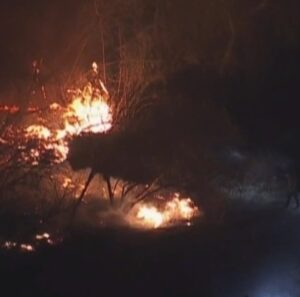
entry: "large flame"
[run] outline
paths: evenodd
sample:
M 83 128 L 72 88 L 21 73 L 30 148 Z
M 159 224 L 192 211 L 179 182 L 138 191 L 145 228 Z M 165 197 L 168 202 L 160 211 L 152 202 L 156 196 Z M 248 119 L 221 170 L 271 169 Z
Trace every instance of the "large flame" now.
M 78 89 L 70 91 L 71 99 L 69 103 L 64 106 L 55 102 L 51 104 L 45 109 L 41 109 L 37 107 L 28 107 L 25 112 L 41 116 L 37 120 L 35 117 L 33 122 L 21 128 L 11 125 L 1 134 L 0 140 L 0 144 L 19 150 L 18 161 L 22 164 L 26 163 L 31 166 L 36 166 L 44 162 L 57 163 L 63 162 L 66 158 L 69 150 L 68 145 L 70 139 L 84 132 L 95 133 L 104 133 L 111 129 L 113 120 L 112 111 L 108 102 L 108 91 L 103 95 L 99 92 L 95 92 L 89 83 L 83 90 Z M 169 198 L 157 204 L 141 202 L 135 206 L 127 217 L 130 224 L 135 227 L 141 228 L 154 229 L 171 226 L 178 223 L 191 224 L 191 220 L 202 214 L 190 198 L 181 198 L 179 194 L 175 193 Z M 0 247 L 7 249 L 18 249 L 24 252 L 33 252 L 40 244 L 54 244 L 60 241 L 60 237 L 52 236 L 48 233 L 37 234 L 29 243 L 19 243 L 11 241 L 0 242 Z M 64 191 L 72 191 L 74 198 L 78 197 L 81 192 L 84 185 L 75 182 L 70 178 L 62 173 L 61 178 L 58 182 Z M 0 112 L 8 113 L 12 116 L 25 111 L 15 105 L 11 106 L 5 105 L 0 107 Z M 3 155 L 0 164 L 4 163 L 11 157 Z M 106 90 L 105 86 L 101 87 Z
M 167 227 L 176 224 L 184 222 L 190 225 L 192 219 L 199 216 L 201 213 L 197 206 L 193 202 L 190 198 L 180 198 L 179 194 L 175 193 L 169 200 L 159 207 L 151 203 L 141 203 L 134 208 L 129 216 L 129 221 L 131 225 L 142 228 L 157 229 L 155 228 Z
M 65 127 L 64 131 L 72 135 L 81 133 L 83 131 L 88 131 L 94 133 L 102 133 L 108 131 L 111 127 L 112 116 L 108 105 L 105 101 L 101 100 L 92 100 L 82 101 L 81 98 L 76 98 L 69 106 L 68 111 L 63 115 L 66 119 L 65 123 Z M 70 119 L 76 119 L 76 121 L 70 124 Z
M 55 120 L 45 124 L 46 114 L 42 124 L 38 123 L 34 123 L 28 126 L 24 129 L 17 129 L 6 134 L 6 137 L 1 137 L 1 142 L 17 145 L 21 152 L 21 160 L 35 166 L 51 155 L 49 162 L 58 163 L 62 162 L 66 159 L 68 152 L 68 142 L 72 137 L 84 132 L 99 133 L 104 133 L 111 129 L 112 125 L 112 112 L 106 97 L 104 98 L 99 92 L 95 92 L 89 83 L 83 90 L 78 89 L 74 91 L 69 91 L 72 95 L 70 103 L 65 107 L 55 102 L 50 105 L 47 110 Z M 21 110 L 14 105 L 10 107 L 6 105 L 0 107 L 0 111 L 15 114 Z M 30 107 L 25 112 L 41 112 L 37 107 Z M 57 128 L 57 124 L 62 127 Z

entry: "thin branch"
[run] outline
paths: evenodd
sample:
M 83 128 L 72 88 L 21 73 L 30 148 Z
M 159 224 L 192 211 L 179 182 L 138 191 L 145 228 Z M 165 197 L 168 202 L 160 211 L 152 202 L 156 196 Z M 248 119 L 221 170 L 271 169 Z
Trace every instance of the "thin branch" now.
M 119 179 L 117 179 L 115 183 L 112 191 L 113 193 L 113 195 L 115 195 L 115 191 L 116 191 L 118 184 L 122 181 Z
M 126 189 L 123 196 L 125 197 L 126 195 L 136 187 L 140 184 L 137 183 L 134 183 L 132 184 L 126 188 Z
M 95 175 L 95 173 L 92 169 L 89 175 L 85 185 L 80 196 L 76 202 L 72 212 L 71 217 L 71 218 L 70 222 L 71 224 L 74 219 L 77 209 L 81 203 L 88 188 L 88 187 Z
M 139 197 L 136 201 L 132 202 L 128 210 L 129 211 L 136 205 L 140 202 L 147 198 L 148 197 L 149 197 L 155 193 L 161 190 L 166 187 L 160 186 L 157 188 L 152 190 L 152 191 L 144 193 L 141 197 Z
M 110 205 L 113 206 L 114 204 L 114 196 L 111 185 L 110 178 L 109 176 L 104 175 L 103 177 L 107 184 L 109 196 L 110 201 Z
M 236 34 L 234 24 L 230 13 L 228 12 L 227 11 L 228 22 L 230 33 L 231 35 L 228 43 L 226 48 L 222 63 L 220 69 L 220 73 L 223 74 L 226 67 L 231 56 L 233 49 L 235 40 L 235 36 Z

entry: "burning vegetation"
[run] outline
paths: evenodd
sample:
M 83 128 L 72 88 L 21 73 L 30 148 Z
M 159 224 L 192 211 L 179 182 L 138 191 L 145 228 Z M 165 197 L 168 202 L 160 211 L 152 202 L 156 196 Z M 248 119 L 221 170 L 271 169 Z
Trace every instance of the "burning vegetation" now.
M 136 207 L 134 207 L 129 215 L 129 221 L 132 226 L 140 228 L 148 228 L 150 229 L 155 228 L 160 228 L 169 227 L 173 225 L 184 223 L 188 226 L 190 226 L 192 220 L 201 215 L 201 213 L 198 208 L 193 202 L 190 198 L 180 198 L 180 194 L 176 193 L 170 197 L 171 198 L 164 202 L 157 206 L 152 203 L 141 203 Z
M 106 91 L 101 91 L 89 83 L 82 88 L 67 91 L 69 98 L 68 104 L 53 102 L 44 108 L 37 106 L 24 109 L 15 105 L 6 105 L 0 106 L 2 120 L 1 135 L 1 164 L 2 182 L 1 193 L 3 200 L 12 189 L 19 191 L 18 187 L 22 184 L 32 186 L 33 180 L 42 193 L 50 186 L 50 191 L 56 191 L 56 197 L 52 207 L 48 208 L 46 217 L 50 217 L 62 209 L 73 214 L 71 220 L 83 200 L 90 183 L 97 172 L 103 175 L 103 179 L 97 187 L 103 188 L 103 183 L 107 185 L 106 194 L 114 208 L 119 208 L 127 223 L 133 227 L 151 229 L 173 226 L 179 224 L 185 224 L 190 225 L 192 220 L 200 214 L 199 210 L 189 198 L 180 198 L 178 193 L 164 192 L 169 186 L 161 182 L 157 175 L 157 169 L 148 171 L 150 167 L 136 167 L 134 159 L 139 158 L 138 153 L 143 153 L 141 149 L 128 151 L 123 146 L 124 151 L 120 154 L 116 151 L 118 144 L 111 145 L 111 140 L 120 139 L 114 128 L 114 115 L 106 87 L 101 81 L 101 88 Z M 33 252 L 42 243 L 51 245 L 59 242 L 61 237 L 45 233 L 37 233 L 29 243 L 19 243 L 13 240 L 9 241 L 3 240 L 2 247 L 6 249 L 18 249 L 25 252 Z M 75 172 L 70 169 L 64 169 L 69 161 L 73 170 L 91 168 L 90 176 L 86 182 L 83 175 L 78 181 L 74 176 Z M 132 175 L 121 168 L 126 161 L 128 169 L 131 165 L 135 173 Z M 42 224 L 46 219 L 44 214 L 40 220 Z M 123 160 L 124 153 L 129 155 L 128 159 Z M 129 135 L 128 141 L 135 141 Z M 45 176 L 48 181 L 45 188 Z M 141 178 L 136 178 L 138 171 Z M 82 160 L 84 165 L 78 165 Z M 115 154 L 115 161 L 111 158 Z M 104 145 L 100 142 L 104 139 Z
M 286 206 L 299 206 L 298 196 L 300 180 L 299 101 L 300 33 L 299 0 L 280 1 L 258 0 L 251 1 L 145 0 L 120 0 L 62 1 L 1 1 L 0 94 L 0 243 L 2 292 L 12 296 L 97 296 L 140 295 L 153 297 L 157 295 L 198 296 L 224 295 L 249 296 L 266 293 L 274 282 L 274 267 L 282 261 L 292 262 L 279 271 L 286 275 L 287 292 L 294 289 L 289 280 L 298 258 L 293 243 L 298 246 L 297 216 L 277 211 L 287 197 Z M 264 277 L 261 263 L 271 265 Z M 232 290 L 232 282 L 242 277 L 242 281 Z M 268 257 L 275 242 L 278 247 Z
M 51 163 L 61 163 L 66 159 L 68 152 L 68 142 L 71 138 L 84 132 L 101 133 L 108 131 L 112 125 L 112 112 L 105 99 L 100 94 L 94 95 L 92 85 L 88 85 L 82 90 L 77 90 L 72 93 L 71 101 L 66 107 L 54 102 L 44 110 L 40 110 L 37 106 L 34 110 L 37 115 L 37 123 L 33 123 L 26 127 L 21 127 L 10 125 L 4 126 L 1 139 L 3 144 L 9 146 L 17 148 L 20 156 L 20 162 L 25 162 L 35 166 L 43 161 L 47 161 Z M 10 107 L 6 105 L 1 107 L 2 111 L 14 114 L 22 111 L 14 105 Z M 31 108 L 26 111 L 30 112 Z

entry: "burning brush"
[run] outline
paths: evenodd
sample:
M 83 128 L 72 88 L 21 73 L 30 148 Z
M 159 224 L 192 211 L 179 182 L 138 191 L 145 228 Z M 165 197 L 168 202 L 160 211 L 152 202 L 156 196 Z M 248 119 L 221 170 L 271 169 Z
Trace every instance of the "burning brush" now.
M 36 234 L 30 241 L 26 242 L 19 243 L 15 241 L 8 241 L 8 240 L 2 243 L 2 245 L 0 242 L 0 247 L 5 250 L 15 250 L 26 253 L 30 253 L 34 252 L 41 246 L 45 245 L 49 245 L 51 246 L 59 244 L 62 240 L 62 238 L 58 236 L 54 236 L 49 233 L 45 232 L 40 234 Z
M 193 220 L 198 217 L 202 214 L 198 207 L 196 206 L 190 198 L 180 198 L 180 193 L 175 193 L 168 199 L 157 205 L 153 203 L 149 203 L 143 202 L 135 206 L 130 212 L 127 217 L 127 219 L 130 225 L 137 228 L 148 229 L 153 229 L 169 227 L 180 224 L 184 224 L 184 223 L 188 226 L 190 226 Z
M 17 147 L 20 152 L 20 162 L 30 163 L 31 165 L 36 166 L 42 162 L 59 163 L 63 162 L 66 158 L 68 153 L 68 142 L 71 138 L 84 132 L 101 133 L 108 131 L 112 126 L 112 113 L 106 100 L 99 93 L 96 98 L 92 87 L 89 83 L 83 90 L 77 90 L 72 93 L 73 94 L 71 103 L 64 107 L 57 103 L 53 103 L 48 107 L 46 111 L 38 110 L 43 117 L 38 119 L 39 122 L 45 122 L 47 124 L 33 123 L 25 128 L 14 127 L 10 126 L 3 132 L 1 139 L 3 143 L 12 146 Z M 21 110 L 15 106 L 10 106 L 0 106 L 0 110 L 12 114 L 19 112 Z M 64 128 L 56 128 L 57 124 Z
M 69 153 L 71 140 L 84 133 L 91 135 L 109 132 L 112 127 L 113 117 L 112 111 L 108 103 L 108 92 L 95 92 L 93 85 L 89 82 L 83 89 L 69 90 L 71 97 L 70 103 L 65 106 L 54 102 L 42 110 L 36 107 L 29 107 L 25 113 L 27 115 L 26 126 L 10 124 L 1 128 L 0 143 L 1 152 L 0 169 L 10 162 L 19 168 L 34 168 L 38 169 L 44 165 L 49 166 L 62 163 L 66 160 Z M 111 184 L 110 176 L 105 175 L 103 180 L 107 182 L 109 197 L 112 202 L 117 192 L 120 197 L 120 205 L 124 203 L 126 195 L 135 198 L 129 201 L 130 206 L 127 214 L 123 213 L 130 225 L 134 227 L 152 229 L 172 226 L 181 223 L 190 225 L 192 220 L 202 214 L 190 198 L 181 198 L 177 193 L 172 195 L 169 199 L 164 199 L 157 203 L 144 202 L 144 198 L 152 198 L 154 193 L 158 192 L 159 188 L 151 185 L 145 185 L 139 184 L 142 188 L 134 184 L 120 180 L 115 180 L 115 185 Z M 90 183 L 96 173 L 93 169 L 84 187 L 83 183 L 76 183 L 68 176 L 61 176 L 57 181 L 64 192 L 76 190 L 74 212 L 79 205 Z M 56 242 L 48 233 L 36 234 L 34 242 L 21 244 L 7 241 L 3 243 L 2 247 L 7 249 L 18 248 L 23 251 L 32 252 L 42 242 L 49 244 Z M 0 112 L 5 113 L 13 117 L 23 112 L 18 106 L 6 106 L 0 106 Z M 101 151 L 101 155 L 105 158 L 106 154 Z M 80 187 L 81 194 L 77 194 Z M 102 88 L 106 90 L 104 84 Z

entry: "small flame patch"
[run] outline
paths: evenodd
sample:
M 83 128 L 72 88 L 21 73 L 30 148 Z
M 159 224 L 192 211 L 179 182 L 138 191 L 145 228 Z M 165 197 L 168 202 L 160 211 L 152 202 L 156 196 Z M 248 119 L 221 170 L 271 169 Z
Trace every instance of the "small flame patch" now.
M 192 220 L 198 217 L 202 214 L 198 207 L 196 206 L 190 198 L 180 198 L 178 193 L 175 193 L 172 198 L 167 201 L 163 205 L 157 206 L 152 203 L 141 203 L 134 208 L 131 212 L 128 217 L 129 222 L 133 227 L 149 229 L 154 229 L 166 227 L 182 223 L 186 223 L 187 226 L 190 226 Z

